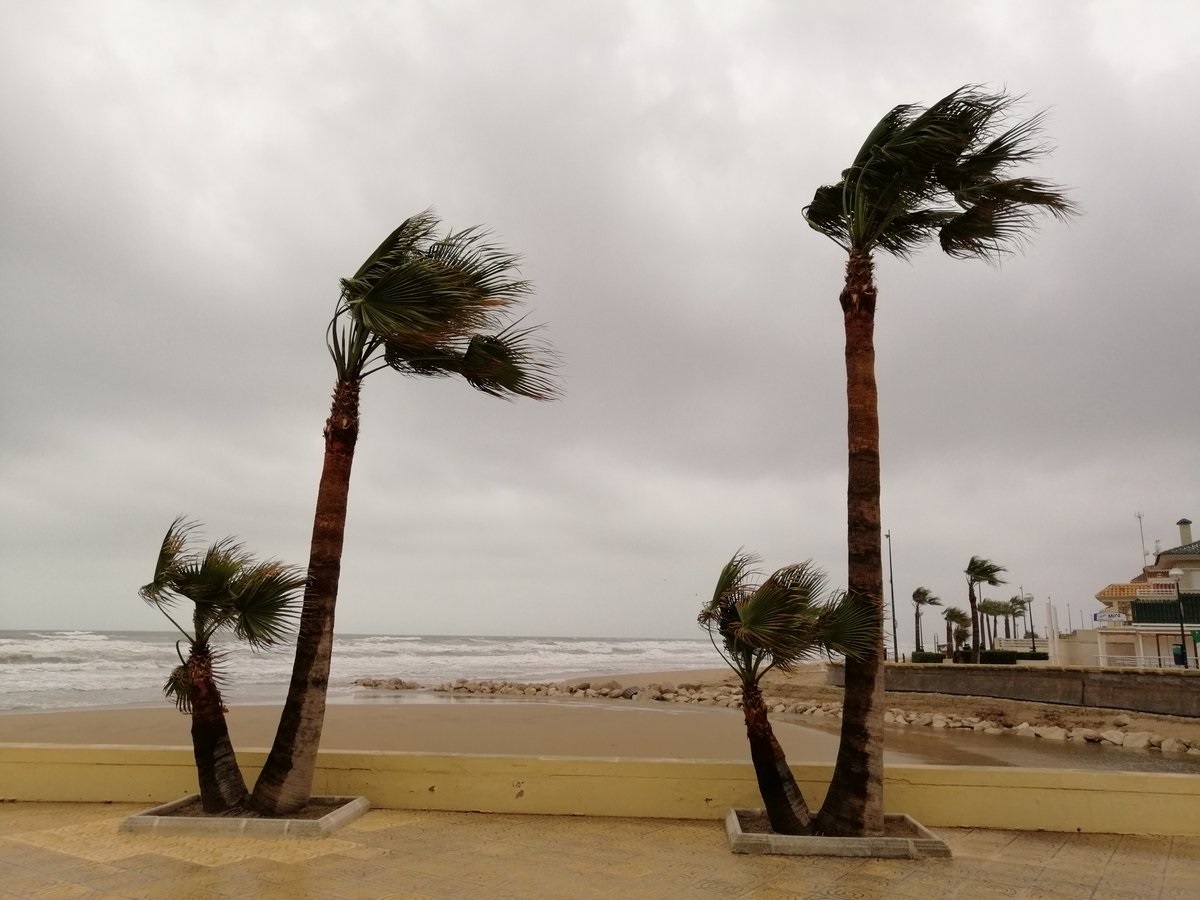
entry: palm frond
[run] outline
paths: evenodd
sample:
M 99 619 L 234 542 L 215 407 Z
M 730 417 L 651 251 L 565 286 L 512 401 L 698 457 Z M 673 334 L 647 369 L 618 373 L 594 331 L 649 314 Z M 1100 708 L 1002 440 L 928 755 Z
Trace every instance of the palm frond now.
M 192 698 L 191 683 L 187 667 L 184 663 L 173 669 L 163 687 L 164 696 L 173 702 L 177 709 L 182 713 L 190 714 L 192 707 Z
M 156 561 L 152 581 L 139 589 L 139 595 L 145 600 L 153 604 L 170 604 L 174 598 L 170 590 L 171 583 L 178 569 L 182 555 L 187 548 L 192 535 L 199 527 L 198 523 L 188 520 L 183 516 L 178 516 L 170 525 L 162 541 Z
M 820 186 L 803 213 L 811 226 L 846 249 L 869 253 L 876 249 L 905 258 L 937 235 L 947 254 L 991 258 L 1020 248 L 1024 233 L 1041 211 L 1064 220 L 1078 211 L 1060 186 L 1034 179 L 1009 177 L 1010 170 L 1049 152 L 1040 139 L 1044 113 L 1010 125 L 1005 119 L 1020 98 L 967 84 L 924 109 L 911 103 L 895 107 L 880 119 L 837 184 Z
M 304 572 L 301 568 L 270 560 L 255 565 L 242 572 L 233 587 L 230 606 L 233 613 L 229 621 L 237 636 L 257 650 L 280 642 L 290 636 L 299 615 L 303 591 L 307 580 Z
M 518 328 L 513 325 L 493 335 L 476 335 L 472 337 L 461 360 L 461 374 L 471 386 L 485 393 L 500 397 L 521 396 L 539 400 L 549 400 L 559 396 L 560 388 L 556 376 L 557 357 L 549 346 L 535 338 L 543 326 Z
M 846 653 L 856 657 L 870 649 L 878 629 L 874 614 L 846 601 L 843 594 L 826 596 L 826 574 L 809 561 L 781 568 L 757 585 L 753 581 L 757 557 L 739 552 L 722 569 L 712 599 L 705 604 L 697 620 L 709 631 L 715 646 L 720 638 L 724 659 L 746 681 L 756 682 L 770 668 L 785 670 L 822 653 Z

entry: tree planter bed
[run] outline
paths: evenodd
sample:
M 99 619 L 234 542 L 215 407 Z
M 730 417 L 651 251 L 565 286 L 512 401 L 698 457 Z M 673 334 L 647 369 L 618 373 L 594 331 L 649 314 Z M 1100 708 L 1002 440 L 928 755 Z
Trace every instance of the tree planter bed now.
M 839 837 L 780 835 L 771 831 L 764 810 L 748 809 L 731 809 L 724 820 L 732 853 L 810 856 L 830 856 L 921 859 L 926 858 L 951 858 L 952 854 L 947 844 L 906 814 L 890 814 L 885 816 L 885 837 Z
M 253 837 L 324 837 L 362 815 L 370 808 L 369 801 L 364 797 L 335 796 L 313 797 L 298 818 L 283 818 L 207 815 L 201 811 L 198 794 L 194 794 L 131 816 L 121 823 L 120 831 L 128 833 L 155 834 L 174 836 L 184 834 L 229 835 L 242 834 Z

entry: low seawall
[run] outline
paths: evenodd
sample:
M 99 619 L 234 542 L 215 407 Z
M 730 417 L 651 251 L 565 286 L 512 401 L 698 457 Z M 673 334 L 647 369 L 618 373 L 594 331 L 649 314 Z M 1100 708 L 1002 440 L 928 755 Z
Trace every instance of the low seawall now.
M 969 665 L 944 663 L 940 664 L 887 664 L 885 668 L 885 690 L 896 692 L 915 692 L 978 696 L 1086 707 L 1117 709 L 1164 715 L 1200 718 L 1200 670 L 1168 669 L 1141 669 L 1119 670 L 1082 667 L 1061 667 L 1006 665 Z M 827 671 L 827 683 L 844 687 L 844 667 L 832 664 Z
M 391 752 L 362 753 L 329 751 L 320 753 L 314 793 L 333 795 L 364 795 L 376 808 L 720 820 L 730 807 L 762 805 L 751 764 L 707 761 L 485 756 Z M 1200 835 L 1200 779 L 1187 775 L 976 767 L 886 766 L 884 776 L 885 810 L 907 813 L 929 826 L 1164 835 Z M 196 791 L 195 765 L 190 748 L 105 747 L 0 744 L 0 801 L 114 802 L 161 803 Z M 822 803 L 832 770 L 831 765 L 798 763 L 791 766 L 810 805 Z M 238 753 L 248 778 L 254 778 L 265 757 L 265 751 Z

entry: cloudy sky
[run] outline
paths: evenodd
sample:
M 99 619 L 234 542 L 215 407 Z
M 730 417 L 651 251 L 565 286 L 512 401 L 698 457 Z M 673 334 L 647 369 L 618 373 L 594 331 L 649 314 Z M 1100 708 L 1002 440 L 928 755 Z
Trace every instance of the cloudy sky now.
M 1086 214 L 1069 225 L 1046 222 L 1022 254 L 998 266 L 948 260 L 932 249 L 909 262 L 880 259 L 877 340 L 882 436 L 884 528 L 891 530 L 900 645 L 912 644 L 911 592 L 918 584 L 965 608 L 964 564 L 975 553 L 1008 566 L 1012 596 L 1019 586 L 1078 618 L 1105 584 L 1135 575 L 1142 560 L 1137 511 L 1148 543 L 1178 544 L 1177 518 L 1200 518 L 1200 353 L 1196 73 L 1200 58 L 1200 9 L 1183 2 L 594 2 L 0 2 L 2 356 L 0 498 L 0 628 L 162 628 L 137 597 L 167 523 L 182 513 L 206 523 L 209 537 L 238 534 L 258 553 L 305 562 L 333 372 L 322 339 L 339 284 L 400 220 L 431 205 L 454 228 L 483 223 L 524 259 L 533 315 L 563 358 L 564 398 L 553 404 L 496 401 L 459 383 L 376 374 L 365 383 L 338 614 L 339 632 L 696 636 L 695 615 L 722 564 L 743 545 L 774 567 L 812 557 L 840 584 L 845 580 L 845 410 L 839 248 L 807 228 L 800 212 L 818 185 L 836 180 L 880 115 L 901 102 L 929 103 L 967 82 L 1027 95 L 1026 115 L 1048 108 L 1047 133 L 1058 149 L 1036 172 L 1068 186 Z

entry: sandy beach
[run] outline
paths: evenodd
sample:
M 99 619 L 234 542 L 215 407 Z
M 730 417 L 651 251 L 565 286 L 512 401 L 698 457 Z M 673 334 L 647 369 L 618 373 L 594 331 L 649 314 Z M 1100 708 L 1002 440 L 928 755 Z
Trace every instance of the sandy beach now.
M 402 691 L 359 688 L 350 702 L 332 703 L 327 708 L 322 746 L 324 750 L 727 760 L 746 761 L 748 750 L 740 709 L 637 700 L 558 698 L 461 697 L 433 691 Z M 157 707 L 0 714 L 0 743 L 190 747 L 189 719 L 166 704 Z M 895 764 L 1074 766 L 1093 767 L 1097 756 L 1057 757 L 1097 749 L 1050 746 L 1050 742 L 955 734 L 928 728 L 888 728 L 885 761 Z M 888 694 L 888 706 L 987 717 L 1003 721 L 1104 727 L 1119 711 L 1103 711 L 984 698 L 921 694 Z M 771 718 L 778 738 L 791 762 L 833 762 L 837 748 L 839 720 L 779 715 Z M 235 746 L 243 751 L 270 747 L 280 707 L 232 704 L 227 718 Z M 733 684 L 733 675 L 725 669 L 578 676 L 558 682 L 636 685 Z M 825 684 L 823 667 L 815 664 L 784 676 L 772 672 L 763 686 L 767 695 L 840 702 L 842 690 Z M 1132 727 L 1200 736 L 1200 722 L 1144 716 L 1132 720 Z M 1119 752 L 1102 767 L 1121 767 L 1132 758 Z

